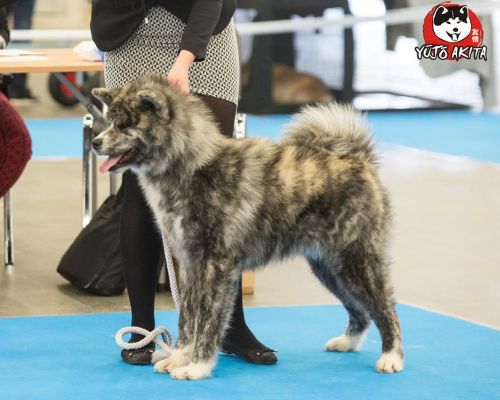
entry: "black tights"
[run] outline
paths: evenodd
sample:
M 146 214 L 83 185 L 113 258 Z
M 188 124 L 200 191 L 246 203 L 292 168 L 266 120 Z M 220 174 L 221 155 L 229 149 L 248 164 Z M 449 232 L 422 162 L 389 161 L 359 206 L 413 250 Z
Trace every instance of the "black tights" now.
M 133 173 L 127 172 L 123 175 L 124 197 L 124 202 L 121 220 L 120 236 L 123 268 L 132 312 L 132 325 L 151 330 L 155 328 L 154 309 L 154 303 L 156 287 L 158 276 L 158 266 L 162 248 L 161 236 L 155 226 L 151 211 L 145 200 L 136 177 Z M 246 348 L 259 350 L 265 347 L 255 337 L 247 326 L 243 314 L 241 285 L 236 301 L 231 325 L 226 334 L 225 341 Z M 214 114 L 224 135 L 232 138 L 236 107 L 232 102 L 208 96 L 199 95 Z M 131 340 L 136 341 L 142 338 L 133 336 Z

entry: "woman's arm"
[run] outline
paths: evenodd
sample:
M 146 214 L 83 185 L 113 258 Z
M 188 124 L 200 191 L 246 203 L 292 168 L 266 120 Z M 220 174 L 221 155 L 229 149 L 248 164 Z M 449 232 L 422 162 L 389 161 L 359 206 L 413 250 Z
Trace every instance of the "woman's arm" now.
M 223 0 L 193 0 L 191 11 L 182 37 L 179 54 L 167 77 L 168 81 L 179 88 L 183 94 L 189 94 L 189 82 L 188 77 L 189 69 L 194 61 L 204 61 L 207 47 L 218 21 L 220 16 Z
M 223 0 L 193 0 L 190 13 L 183 35 L 180 47 L 181 50 L 186 50 L 194 54 L 195 58 L 194 61 L 204 61 L 207 47 L 219 19 L 221 12 Z
M 170 70 L 167 76 L 167 81 L 171 84 L 178 87 L 183 94 L 188 95 L 189 93 L 189 69 L 195 59 L 195 55 L 191 52 L 187 50 L 180 50 L 180 51 L 174 64 Z
M 4 48 L 9 41 L 10 37 L 9 32 L 7 21 L 7 14 L 5 9 L 4 8 L 0 8 L 0 48 Z

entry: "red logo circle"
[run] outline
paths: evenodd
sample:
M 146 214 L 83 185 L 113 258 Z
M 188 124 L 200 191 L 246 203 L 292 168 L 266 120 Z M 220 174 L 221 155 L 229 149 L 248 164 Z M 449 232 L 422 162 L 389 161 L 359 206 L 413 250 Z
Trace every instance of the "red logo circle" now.
M 444 2 L 437 5 L 431 9 L 424 19 L 423 30 L 425 44 L 447 46 L 449 55 L 456 46 L 467 47 L 480 47 L 482 44 L 484 33 L 482 25 L 476 14 L 468 7 L 464 5 L 448 2 Z

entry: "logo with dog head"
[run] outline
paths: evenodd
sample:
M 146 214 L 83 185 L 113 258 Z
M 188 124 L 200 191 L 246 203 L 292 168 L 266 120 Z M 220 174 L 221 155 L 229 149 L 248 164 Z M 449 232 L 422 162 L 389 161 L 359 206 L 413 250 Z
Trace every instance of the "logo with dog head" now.
M 469 15 L 469 10 L 467 6 L 449 6 L 439 5 L 433 13 L 433 31 L 436 36 L 444 41 L 453 43 L 461 41 L 471 33 L 472 27 Z
M 466 5 L 445 2 L 437 5 L 431 9 L 424 19 L 423 32 L 425 43 L 416 49 L 418 59 L 426 58 L 431 59 L 451 60 L 468 59 L 482 59 L 486 61 L 487 57 L 487 51 L 486 46 L 482 45 L 484 33 L 482 25 L 476 14 Z

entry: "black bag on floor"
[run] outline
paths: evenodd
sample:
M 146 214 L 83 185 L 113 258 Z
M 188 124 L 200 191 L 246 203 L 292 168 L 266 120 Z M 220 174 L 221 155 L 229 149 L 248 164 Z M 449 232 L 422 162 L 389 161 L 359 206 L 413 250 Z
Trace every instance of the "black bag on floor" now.
M 83 229 L 63 256 L 57 268 L 57 272 L 75 286 L 95 295 L 107 296 L 118 295 L 124 291 L 125 285 L 122 269 L 119 234 L 120 215 L 123 203 L 123 188 L 121 188 L 116 195 L 110 195 L 98 210 L 88 225 Z

